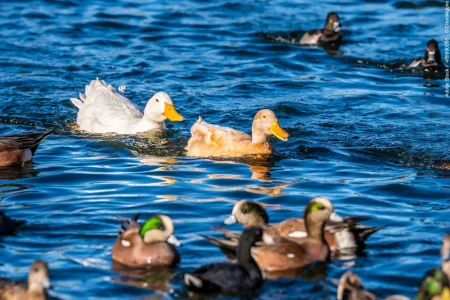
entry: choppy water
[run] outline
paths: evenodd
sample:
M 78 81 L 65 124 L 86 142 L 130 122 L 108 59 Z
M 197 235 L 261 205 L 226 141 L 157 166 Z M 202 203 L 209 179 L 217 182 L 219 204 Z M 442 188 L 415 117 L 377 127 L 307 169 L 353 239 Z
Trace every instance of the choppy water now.
M 180 274 L 209 262 L 225 260 L 220 251 L 199 237 L 229 214 L 235 200 L 250 199 L 273 205 L 268 211 L 273 222 L 301 215 L 305 205 L 312 196 L 323 195 L 329 197 L 341 215 L 374 215 L 368 225 L 388 227 L 370 238 L 365 254 L 351 261 L 334 261 L 327 266 L 327 279 L 309 280 L 300 278 L 266 282 L 258 297 L 262 299 L 333 298 L 336 290 L 329 280 L 340 276 L 350 266 L 380 298 L 397 292 L 413 297 L 424 271 L 439 265 L 439 248 L 443 233 L 449 230 L 450 186 L 449 121 L 450 105 L 445 97 L 442 79 L 425 80 L 422 75 L 401 69 L 402 65 L 421 55 L 428 40 L 435 37 L 443 45 L 444 4 L 437 1 L 366 1 L 348 0 L 340 4 L 335 1 L 141 1 L 137 0 L 105 1 L 48 0 L 44 1 L 4 1 L 0 7 L 0 134 L 25 132 L 53 127 L 57 129 L 39 148 L 33 164 L 21 169 L 0 170 L 0 207 L 13 217 L 27 219 L 27 226 L 15 236 L 0 238 L 0 276 L 24 278 L 32 261 L 41 257 L 49 262 L 54 289 L 50 295 L 62 298 L 186 298 Z M 126 95 L 142 108 L 154 92 L 162 90 L 169 93 L 186 119 L 183 123 L 169 124 L 167 133 L 160 139 L 142 137 L 89 135 L 72 130 L 77 110 L 68 100 L 84 90 L 84 85 L 97 76 L 116 86 L 127 85 Z M 168 279 L 148 285 L 158 290 L 137 288 L 119 282 L 132 279 L 112 270 L 111 249 L 119 229 L 118 216 L 131 217 L 136 212 L 169 214 L 176 222 L 176 236 L 185 243 L 180 249 L 182 261 L 174 273 L 146 274 L 147 277 Z M 189 137 L 189 129 L 200 113 L 209 122 L 234 127 L 249 132 L 254 112 L 263 107 L 273 109 L 291 136 L 288 142 L 273 141 L 278 153 L 267 163 L 230 162 L 185 158 L 183 148 Z M 321 48 L 302 47 L 268 41 L 261 37 L 262 32 L 283 34 L 321 27 L 327 11 L 340 13 L 343 29 L 342 55 L 329 55 Z

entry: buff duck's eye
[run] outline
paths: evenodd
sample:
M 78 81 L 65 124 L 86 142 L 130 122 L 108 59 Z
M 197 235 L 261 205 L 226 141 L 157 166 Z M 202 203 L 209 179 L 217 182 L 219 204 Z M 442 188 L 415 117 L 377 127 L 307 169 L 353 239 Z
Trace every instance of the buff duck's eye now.
M 264 120 L 265 119 L 268 117 L 265 115 L 262 116 Z
M 38 271 L 39 273 L 39 269 L 38 268 L 34 268 L 33 271 L 37 273 Z

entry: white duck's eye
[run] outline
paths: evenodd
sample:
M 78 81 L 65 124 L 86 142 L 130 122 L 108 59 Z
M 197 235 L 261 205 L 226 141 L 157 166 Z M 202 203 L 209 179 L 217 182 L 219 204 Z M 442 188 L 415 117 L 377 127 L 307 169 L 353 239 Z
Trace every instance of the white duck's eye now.
M 159 103 L 159 99 L 155 99 L 157 103 L 158 101 Z

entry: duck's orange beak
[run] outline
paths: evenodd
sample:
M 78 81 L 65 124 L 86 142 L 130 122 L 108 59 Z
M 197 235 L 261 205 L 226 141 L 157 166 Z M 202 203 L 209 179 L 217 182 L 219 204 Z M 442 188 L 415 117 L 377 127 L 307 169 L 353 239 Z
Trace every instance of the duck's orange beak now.
M 184 117 L 177 112 L 173 104 L 170 104 L 166 102 L 164 104 L 165 106 L 163 115 L 169 119 L 171 121 L 183 121 L 184 119 Z
M 273 120 L 270 127 L 270 133 L 274 135 L 276 137 L 281 140 L 286 141 L 288 140 L 289 135 L 279 124 L 277 120 Z

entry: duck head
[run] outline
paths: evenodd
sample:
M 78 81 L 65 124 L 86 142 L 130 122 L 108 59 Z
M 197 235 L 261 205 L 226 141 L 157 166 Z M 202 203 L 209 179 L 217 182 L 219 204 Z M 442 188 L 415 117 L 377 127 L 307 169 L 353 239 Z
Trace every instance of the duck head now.
M 328 199 L 322 197 L 318 197 L 311 200 L 308 204 L 305 209 L 304 215 L 305 225 L 307 233 L 308 238 L 311 238 L 319 240 L 324 241 L 324 228 L 327 221 L 330 217 L 333 212 L 333 207 L 331 203 Z
M 252 130 L 252 142 L 257 143 L 265 142 L 270 135 L 273 135 L 279 139 L 285 141 L 287 141 L 289 134 L 279 125 L 278 120 L 275 115 L 274 112 L 268 109 L 262 109 L 256 114 L 253 121 Z
M 51 288 L 49 276 L 49 271 L 48 266 L 46 262 L 42 260 L 36 260 L 32 265 L 29 272 L 28 277 L 28 290 L 32 292 L 36 292 L 41 293 L 46 289 Z
M 238 201 L 233 208 L 231 216 L 223 221 L 224 224 L 229 225 L 236 223 L 236 222 L 241 224 L 246 227 L 249 226 L 260 226 L 268 224 L 269 218 L 264 208 L 258 203 L 251 201 Z
M 139 235 L 145 243 L 166 242 L 175 246 L 180 246 L 181 244 L 173 234 L 174 232 L 174 226 L 172 220 L 168 216 L 164 215 L 155 215 L 146 220 L 142 225 L 139 231 Z
M 173 104 L 172 100 L 168 94 L 163 92 L 157 92 L 153 97 L 149 99 L 144 111 L 144 116 L 150 119 L 151 121 L 160 123 L 165 121 L 167 118 L 171 121 L 183 121 L 184 117 L 177 112 Z
M 425 62 L 430 65 L 431 64 L 442 64 L 441 57 L 441 55 L 438 47 L 438 43 L 436 40 L 432 39 L 427 44 L 427 48 L 425 52 Z
M 446 300 L 450 298 L 450 289 L 449 280 L 446 274 L 440 269 L 431 269 L 426 273 L 424 278 L 420 286 L 419 293 L 415 296 L 414 300 L 426 300 L 439 299 Z
M 327 16 L 325 25 L 323 29 L 326 35 L 336 34 L 340 32 L 341 28 L 341 23 L 340 25 L 338 14 L 333 12 L 329 12 Z

